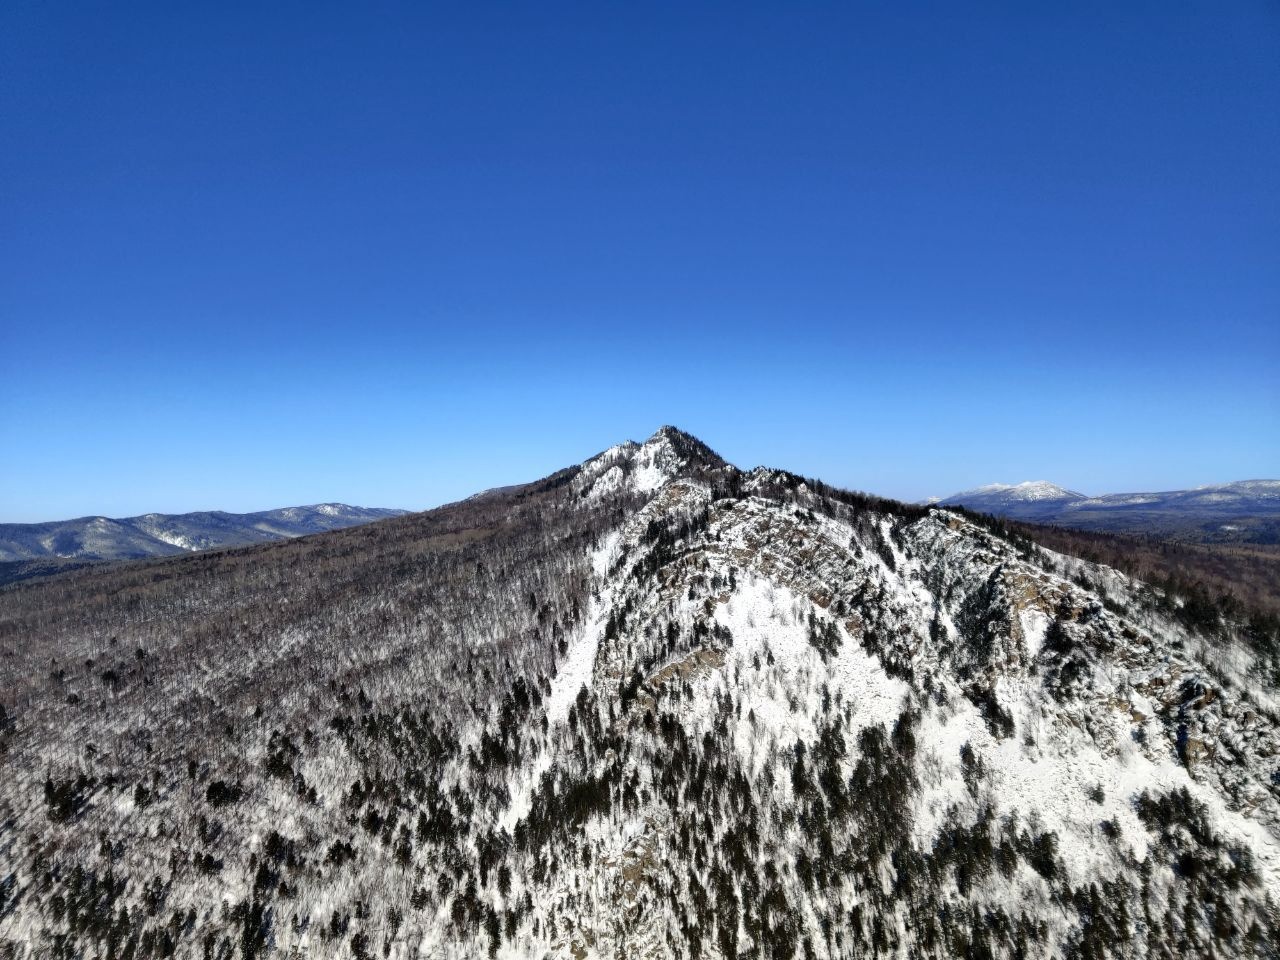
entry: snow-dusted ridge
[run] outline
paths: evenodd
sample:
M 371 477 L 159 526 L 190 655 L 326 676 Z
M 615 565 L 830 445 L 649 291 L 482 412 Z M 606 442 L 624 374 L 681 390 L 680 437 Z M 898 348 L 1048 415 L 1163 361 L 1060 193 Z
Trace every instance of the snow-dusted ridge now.
M 25 524 L 0 524 L 0 561 L 18 561 L 53 557 L 104 560 L 133 559 L 171 555 L 214 548 L 236 547 L 354 526 L 404 514 L 402 510 L 356 507 L 338 503 L 323 503 L 243 514 L 209 511 L 180 514 L 150 513 L 135 517 L 116 519 L 97 517 L 47 523 Z
M 1027 501 L 1083 499 L 1085 495 L 1070 490 L 1048 481 L 1025 481 L 1015 484 L 993 483 L 956 494 L 940 500 L 960 502 L 981 495 L 999 494 L 1006 499 Z
M 1093 531 L 1155 535 L 1172 539 L 1209 542 L 1221 540 L 1272 543 L 1280 529 L 1280 480 L 1252 480 L 1181 490 L 1123 493 L 1086 496 L 1045 481 L 1016 484 L 994 484 L 928 501 L 946 506 L 962 506 L 974 511 L 1038 523 L 1047 523 Z

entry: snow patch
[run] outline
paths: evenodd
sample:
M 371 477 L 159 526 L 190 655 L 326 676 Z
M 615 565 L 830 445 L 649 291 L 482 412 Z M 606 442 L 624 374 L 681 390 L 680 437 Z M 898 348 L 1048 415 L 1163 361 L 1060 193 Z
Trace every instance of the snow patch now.
M 593 595 L 581 628 L 575 632 L 569 642 L 567 651 L 551 683 L 551 690 L 544 703 L 548 725 L 553 728 L 567 722 L 569 711 L 581 689 L 592 685 L 595 662 L 605 624 L 605 613 L 609 604 L 602 598 Z M 513 792 L 511 804 L 498 822 L 509 832 L 529 811 L 533 792 L 542 775 L 551 766 L 552 756 L 549 750 L 538 755 L 531 769 L 525 772 Z M 620 534 L 616 530 L 606 537 L 600 547 L 590 555 L 591 568 L 597 578 L 603 578 L 617 553 Z
M 843 643 L 828 665 L 809 642 L 806 616 L 817 608 L 787 588 L 753 576 L 741 581 L 727 603 L 718 605 L 714 619 L 731 630 L 734 640 L 720 674 L 726 678 L 740 673 L 744 679 L 734 691 L 745 715 L 751 710 L 758 724 L 770 730 L 784 749 L 799 740 L 809 741 L 816 737 L 815 715 L 819 707 L 821 686 L 843 693 L 844 700 L 852 704 L 860 726 L 891 725 L 897 718 L 910 691 L 907 684 L 886 674 L 878 658 L 868 655 L 842 625 L 838 627 Z M 740 726 L 734 741 L 741 755 L 750 756 L 752 747 L 750 726 Z
M 1019 616 L 1028 656 L 1033 660 L 1039 655 L 1049 624 L 1049 617 L 1039 609 L 1029 608 L 1021 611 Z

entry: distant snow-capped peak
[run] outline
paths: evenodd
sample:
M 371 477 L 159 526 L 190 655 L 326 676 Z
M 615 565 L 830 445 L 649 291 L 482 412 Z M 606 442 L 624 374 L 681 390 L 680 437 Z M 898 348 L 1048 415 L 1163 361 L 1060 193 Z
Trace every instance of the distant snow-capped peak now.
M 999 499 L 1021 501 L 1039 501 L 1084 499 L 1084 495 L 1048 481 L 1026 481 L 1015 484 L 992 483 L 943 498 L 941 502 L 958 502 L 966 498 L 999 496 Z

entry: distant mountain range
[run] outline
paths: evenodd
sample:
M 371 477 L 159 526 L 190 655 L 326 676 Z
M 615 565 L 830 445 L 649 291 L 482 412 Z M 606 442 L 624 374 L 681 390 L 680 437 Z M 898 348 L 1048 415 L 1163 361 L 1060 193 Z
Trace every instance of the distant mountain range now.
M 1027 521 L 1053 524 L 1086 530 L 1148 534 L 1207 542 L 1280 542 L 1280 480 L 1250 480 L 1185 490 L 1113 494 L 1091 497 L 1046 481 L 988 485 L 929 502 L 944 506 L 963 506 L 971 510 Z
M 241 514 L 213 511 L 172 514 L 153 513 L 121 519 L 94 516 L 54 522 L 19 524 L 0 524 L 0 561 L 24 561 L 58 559 L 84 561 L 132 559 L 172 555 L 216 548 L 232 547 L 290 538 L 353 526 L 404 514 L 406 510 L 356 507 L 336 502 Z

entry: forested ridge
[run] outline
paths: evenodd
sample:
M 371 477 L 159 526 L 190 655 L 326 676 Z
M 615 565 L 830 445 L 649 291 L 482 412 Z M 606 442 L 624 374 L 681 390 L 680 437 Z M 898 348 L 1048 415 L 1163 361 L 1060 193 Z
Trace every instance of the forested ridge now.
M 91 567 L 0 588 L 0 952 L 15 957 L 683 957 L 687 958 L 1277 956 L 1280 852 L 1280 658 L 1256 606 L 1201 600 L 1174 576 L 1146 584 L 1114 556 L 1020 526 L 841 491 L 781 470 L 736 470 L 696 439 L 667 427 L 642 444 L 624 444 L 534 484 L 498 490 L 443 508 L 307 538 L 162 560 Z

